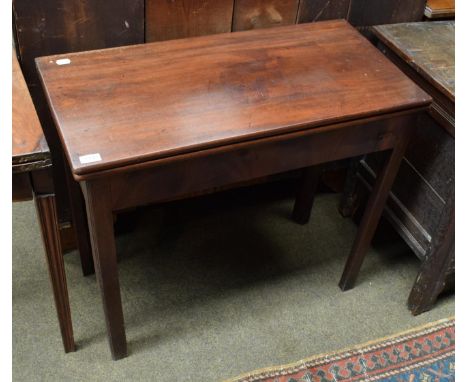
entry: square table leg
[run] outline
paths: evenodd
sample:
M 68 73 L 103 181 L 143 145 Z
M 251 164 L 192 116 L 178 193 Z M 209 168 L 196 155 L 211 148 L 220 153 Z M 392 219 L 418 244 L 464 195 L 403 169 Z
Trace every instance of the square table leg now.
M 91 244 L 88 232 L 89 231 L 87 221 L 86 212 L 86 208 L 82 193 L 78 182 L 75 181 L 72 176 L 69 167 L 65 168 L 66 180 L 70 203 L 70 207 L 72 218 L 72 224 L 80 257 L 83 276 L 87 276 L 94 273 L 94 268 Z
M 361 160 L 366 156 L 359 156 L 357 157 L 351 158 L 348 170 L 347 171 L 343 194 L 340 201 L 339 210 L 340 214 L 344 217 L 352 217 L 357 207 L 357 201 L 356 188 L 358 180 L 358 171 Z
M 358 274 L 370 245 L 372 239 L 383 211 L 387 198 L 397 174 L 407 146 L 414 130 L 411 125 L 406 129 L 402 129 L 402 135 L 393 149 L 388 154 L 384 165 L 377 179 L 367 204 L 363 217 L 359 226 L 357 235 L 350 254 L 348 257 L 339 285 L 342 290 L 345 291 L 353 288 L 355 284 Z
M 303 225 L 309 222 L 317 188 L 319 184 L 322 166 L 318 165 L 313 166 L 302 169 L 302 172 L 296 197 L 292 217 L 295 222 Z
M 75 351 L 75 347 L 67 287 L 66 278 L 61 248 L 57 214 L 54 194 L 48 194 L 44 195 L 35 195 L 34 198 L 41 230 L 49 273 L 52 286 L 53 292 L 64 349 L 66 353 Z
M 100 289 L 112 358 L 116 360 L 126 357 L 127 353 L 127 347 L 119 282 L 113 223 L 113 218 L 111 206 L 109 201 L 111 193 L 109 185 L 106 180 L 98 180 L 94 181 L 86 181 L 82 183 L 87 210 L 88 222 L 90 234 L 94 264 L 96 275 Z

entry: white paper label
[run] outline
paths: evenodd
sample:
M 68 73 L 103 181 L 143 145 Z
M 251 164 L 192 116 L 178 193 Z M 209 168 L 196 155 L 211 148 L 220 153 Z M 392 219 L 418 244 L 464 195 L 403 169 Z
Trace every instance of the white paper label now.
M 102 159 L 99 153 L 93 153 L 95 154 L 91 154 L 80 156 L 79 155 L 79 160 L 81 164 L 85 164 L 94 162 L 101 161 Z
M 71 63 L 71 60 L 67 58 L 63 58 L 65 59 L 60 59 L 56 60 L 56 64 L 59 65 L 66 65 Z

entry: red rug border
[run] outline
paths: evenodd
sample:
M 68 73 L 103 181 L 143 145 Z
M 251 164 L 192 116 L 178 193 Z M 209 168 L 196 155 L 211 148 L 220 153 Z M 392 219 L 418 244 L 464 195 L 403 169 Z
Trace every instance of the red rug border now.
M 337 351 L 333 351 L 328 353 L 322 353 L 293 363 L 269 367 L 255 370 L 224 381 L 225 382 L 241 382 L 258 381 L 262 379 L 277 377 L 299 372 L 308 368 L 320 366 L 323 364 L 360 354 L 364 354 L 371 351 L 400 343 L 412 339 L 420 337 L 445 328 L 450 327 L 455 325 L 455 317 L 454 316 L 433 322 L 418 326 L 402 332 L 342 349 Z M 424 360 L 408 367 L 408 371 L 424 364 Z M 451 350 L 443 356 L 437 357 L 441 359 L 451 354 Z

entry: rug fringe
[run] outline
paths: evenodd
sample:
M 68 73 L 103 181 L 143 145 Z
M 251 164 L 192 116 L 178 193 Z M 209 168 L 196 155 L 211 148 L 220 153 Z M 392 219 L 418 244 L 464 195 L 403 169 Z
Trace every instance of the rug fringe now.
M 430 328 L 437 331 L 442 326 L 453 326 L 455 322 L 455 316 L 451 316 L 440 320 L 425 324 L 391 335 L 349 347 L 336 351 L 325 353 L 321 353 L 308 358 L 303 359 L 297 362 L 281 365 L 268 367 L 242 374 L 234 378 L 225 380 L 224 382 L 243 382 L 261 375 L 267 373 L 275 372 L 280 373 L 287 369 L 299 368 L 303 366 L 306 368 L 306 364 L 313 362 L 322 358 L 338 356 L 339 354 L 352 352 L 361 349 L 388 341 L 399 337 L 411 335 Z

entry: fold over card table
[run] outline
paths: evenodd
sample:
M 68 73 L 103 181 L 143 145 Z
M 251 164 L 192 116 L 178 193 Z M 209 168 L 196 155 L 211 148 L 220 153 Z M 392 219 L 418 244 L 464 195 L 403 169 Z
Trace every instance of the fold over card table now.
M 125 358 L 127 351 L 113 229 L 113 212 L 132 207 L 190 196 L 225 186 L 295 169 L 308 168 L 322 163 L 378 151 L 388 151 L 387 160 L 378 178 L 360 226 L 341 283 L 342 288 L 353 282 L 373 234 L 418 115 L 429 106 L 432 99 L 345 21 L 339 20 L 225 34 L 38 58 L 37 66 L 49 104 L 72 174 L 84 193 L 96 274 L 101 291 L 111 351 L 114 359 Z

